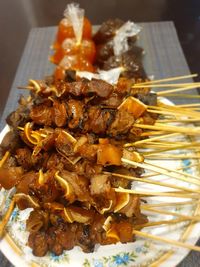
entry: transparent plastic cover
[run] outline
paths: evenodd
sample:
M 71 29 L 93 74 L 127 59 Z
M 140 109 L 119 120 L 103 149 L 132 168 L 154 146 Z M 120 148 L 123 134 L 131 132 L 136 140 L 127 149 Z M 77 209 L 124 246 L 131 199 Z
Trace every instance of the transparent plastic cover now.
M 114 38 L 113 39 L 113 43 L 114 55 L 117 56 L 121 55 L 122 53 L 127 51 L 128 49 L 128 37 L 131 37 L 136 35 L 141 31 L 141 27 L 130 21 L 128 21 L 122 25 L 117 32 Z
M 84 13 L 85 11 L 79 7 L 79 4 L 75 3 L 70 3 L 72 4 L 68 4 L 64 12 L 64 15 L 68 20 L 71 24 L 73 28 L 75 36 L 78 45 L 79 43 L 80 45 L 82 38 L 83 27 L 84 17 Z

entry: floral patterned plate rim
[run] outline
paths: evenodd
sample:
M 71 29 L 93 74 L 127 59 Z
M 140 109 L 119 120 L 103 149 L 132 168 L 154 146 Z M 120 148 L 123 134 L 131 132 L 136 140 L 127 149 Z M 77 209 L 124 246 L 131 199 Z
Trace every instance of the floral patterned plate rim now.
M 25 229 L 25 222 L 31 210 L 20 211 L 15 207 L 6 229 L 5 237 L 0 242 L 0 249 L 13 265 L 19 267 L 38 267 L 36 266 L 47 267 L 67 266 L 74 267 L 121 267 L 126 266 L 130 267 L 155 266 L 160 266 L 165 267 L 177 265 L 189 252 L 187 249 L 173 248 L 169 245 L 158 243 L 151 240 L 137 238 L 134 243 L 110 245 L 97 247 L 93 253 L 87 254 L 83 253 L 80 248 L 75 247 L 72 251 L 65 251 L 62 255 L 58 256 L 50 253 L 44 257 L 40 258 L 33 256 L 30 248 L 26 246 L 28 235 Z M 185 241 L 192 244 L 196 243 L 200 235 L 200 223 L 193 224 L 191 223 L 182 222 L 175 225 L 162 226 L 158 227 L 149 227 L 144 230 L 150 233 L 167 237 L 173 239 Z M 199 171 L 197 167 L 193 168 L 185 168 L 193 162 L 197 163 L 197 160 L 186 160 L 174 161 L 166 160 L 163 165 L 178 168 L 182 167 L 184 171 L 193 174 L 199 175 Z M 178 213 L 195 215 L 200 213 L 200 203 L 189 205 L 171 207 L 170 210 Z M 9 204 L 12 191 L 7 191 L 2 189 L 0 192 L 0 210 L 2 216 Z M 149 218 L 153 220 L 171 219 L 176 217 L 169 215 L 156 215 L 148 214 Z M 151 185 L 140 185 L 139 183 L 134 186 L 142 190 L 155 190 L 156 187 L 151 188 Z M 0 134 L 0 143 L 10 127 L 6 126 Z M 185 185 L 192 187 L 192 185 L 188 183 L 175 180 L 176 184 Z M 166 181 L 170 179 L 160 175 L 157 179 Z M 147 200 L 151 203 L 156 200 L 163 201 L 158 197 Z M 172 102 L 164 100 L 168 104 Z M 174 200 L 168 198 L 170 202 Z M 162 188 L 163 192 L 166 189 Z

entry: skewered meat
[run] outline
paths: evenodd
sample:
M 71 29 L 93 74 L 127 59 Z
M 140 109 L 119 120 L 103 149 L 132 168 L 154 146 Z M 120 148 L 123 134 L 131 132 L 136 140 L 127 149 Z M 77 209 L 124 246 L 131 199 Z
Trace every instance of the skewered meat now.
M 104 174 L 100 174 L 98 175 L 92 176 L 90 180 L 91 182 L 90 189 L 91 195 L 107 194 L 110 190 L 111 189 L 111 185 L 109 180 L 109 176 Z
M 0 185 L 6 189 L 6 190 L 10 189 L 19 183 L 22 178 L 24 171 L 22 167 L 11 167 L 7 168 L 0 168 Z M 6 180 L 5 178 L 6 176 Z
M 144 103 L 148 104 L 156 99 L 149 94 L 149 88 L 141 89 L 139 94 L 138 88 L 131 88 L 137 79 L 120 78 L 118 84 L 113 86 L 106 82 L 95 79 L 89 80 L 70 76 L 65 80 L 58 81 L 51 79 L 42 82 L 33 80 L 31 84 L 33 90 L 31 99 L 27 104 L 27 108 L 23 107 L 24 115 L 11 123 L 14 129 L 5 139 L 1 149 L 4 153 L 9 149 L 11 154 L 4 166 L 0 168 L 0 183 L 4 188 L 9 189 L 15 186 L 16 190 L 15 200 L 19 209 L 30 207 L 34 209 L 27 221 L 27 228 L 30 232 L 28 244 L 33 250 L 33 254 L 37 256 L 44 256 L 49 250 L 60 256 L 64 249 L 71 249 L 78 244 L 84 252 L 93 252 L 96 243 L 103 245 L 121 242 L 130 242 L 134 240 L 132 233 L 134 226 L 138 222 L 145 222 L 146 218 L 140 212 L 140 200 L 138 196 L 120 193 L 116 193 L 115 187 L 131 188 L 130 180 L 113 176 L 112 172 L 128 175 L 140 176 L 142 170 L 138 168 L 133 169 L 128 165 L 122 164 L 122 157 L 132 160 L 141 162 L 143 159 L 134 148 L 123 148 L 127 141 L 132 141 L 140 137 L 142 130 L 134 127 L 135 120 L 151 124 L 155 123 L 155 118 L 149 114 Z M 11 147 L 8 140 L 19 140 Z

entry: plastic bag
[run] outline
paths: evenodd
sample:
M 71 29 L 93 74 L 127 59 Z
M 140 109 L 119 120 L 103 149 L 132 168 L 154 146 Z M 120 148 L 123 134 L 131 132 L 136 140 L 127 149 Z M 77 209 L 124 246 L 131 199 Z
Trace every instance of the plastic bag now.
M 117 56 L 121 55 L 122 53 L 127 51 L 129 50 L 128 39 L 128 38 L 136 35 L 141 31 L 141 27 L 130 21 L 128 21 L 119 28 L 114 38 L 113 39 L 113 45 L 114 55 Z

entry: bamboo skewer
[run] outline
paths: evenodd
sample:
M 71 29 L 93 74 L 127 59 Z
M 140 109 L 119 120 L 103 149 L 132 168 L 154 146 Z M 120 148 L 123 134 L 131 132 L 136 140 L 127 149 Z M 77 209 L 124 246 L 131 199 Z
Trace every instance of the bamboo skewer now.
M 199 177 L 193 176 L 187 173 L 182 172 L 173 170 L 168 170 L 168 169 L 158 166 L 160 167 L 158 167 L 152 164 L 148 163 L 149 164 L 145 163 L 141 164 L 142 163 L 135 162 L 122 158 L 122 162 L 129 164 L 133 166 L 135 166 L 147 169 L 153 171 L 157 172 L 158 173 L 166 175 L 172 178 L 184 181 L 191 184 L 200 185 L 200 179 Z M 192 179 L 185 178 L 188 177 Z M 193 181 L 190 180 L 193 179 Z M 173 171 L 173 174 L 172 172 Z
M 3 218 L 3 219 L 0 224 L 0 238 L 2 238 L 4 230 L 5 227 L 8 222 L 13 210 L 14 210 L 15 204 L 15 199 L 13 198 L 7 211 L 6 212 L 6 213 Z
M 174 97 L 177 98 L 175 97 L 181 98 L 185 98 L 196 99 L 200 99 L 200 95 L 196 95 L 186 94 L 177 94 L 169 93 L 164 96 Z
M 196 205 L 198 201 L 199 200 L 191 200 L 193 201 L 188 201 L 176 202 L 158 203 L 148 204 L 150 203 L 146 204 L 142 204 L 143 207 L 165 207 L 174 206 L 189 205 Z
M 34 87 L 32 86 L 19 86 L 16 88 L 20 89 L 29 90 L 34 90 Z
M 138 141 L 132 143 L 128 143 L 124 145 L 124 147 L 135 146 L 148 142 L 159 140 L 164 138 L 173 137 L 180 134 L 181 133 L 173 133 L 171 134 L 167 134 L 160 136 L 153 137 L 151 138 Z
M 173 89 L 169 90 L 156 92 L 157 96 L 162 96 L 167 94 L 172 93 L 180 92 L 188 90 L 192 90 L 200 87 L 199 83 L 198 85 L 194 84 L 194 85 L 187 86 L 180 88 Z
M 150 163 L 146 163 L 149 165 L 153 167 L 156 167 L 162 170 L 164 170 L 176 173 L 176 174 L 180 174 L 180 175 L 188 177 L 196 180 L 200 180 L 200 177 L 198 176 L 189 174 L 178 170 L 170 170 L 161 166 L 157 167 L 156 165 Z M 188 182 L 191 183 L 190 179 Z
M 175 122 L 188 123 L 195 122 L 199 122 L 200 120 L 200 118 L 195 119 L 189 118 L 185 119 L 159 119 L 155 121 L 158 123 L 164 123 Z
M 145 206 L 145 207 L 141 205 L 141 207 L 143 210 L 148 211 L 159 214 L 170 215 L 182 218 L 188 220 L 198 221 L 200 220 L 200 216 L 195 216 L 185 215 L 174 212 L 162 210 L 152 208 L 148 207 Z
M 160 79 L 158 80 L 154 80 L 148 81 L 141 83 L 137 83 L 141 85 L 144 84 L 150 84 L 154 83 L 153 84 L 161 82 L 165 82 L 178 80 L 190 78 L 196 77 L 199 75 L 197 74 L 191 74 L 187 75 L 184 75 L 172 77 Z
M 171 110 L 176 111 L 180 111 L 184 113 L 188 112 L 192 112 L 197 115 L 199 115 L 199 112 L 191 111 L 194 109 L 199 108 L 195 106 L 193 107 L 189 106 L 187 107 L 183 107 L 176 105 L 172 105 L 166 104 L 162 102 L 159 102 L 157 106 L 148 105 L 147 107 L 157 109 Z
M 181 192 L 183 191 L 167 192 L 155 192 L 141 191 L 129 189 L 120 188 L 120 187 L 118 188 L 114 188 L 115 191 L 119 193 L 125 193 L 139 195 L 147 197 L 147 196 L 150 197 L 169 197 L 184 198 L 199 199 L 199 196 L 197 194 L 195 195 L 187 193 L 188 194 Z
M 161 166 L 157 167 L 157 166 L 151 163 L 145 163 L 146 166 L 147 164 L 149 168 L 149 166 L 153 168 L 151 169 L 158 168 L 160 170 L 166 171 L 169 172 L 173 172 L 175 174 L 187 177 L 191 179 L 193 179 L 197 181 L 199 181 L 200 179 L 200 177 L 195 175 L 192 175 L 188 173 L 183 172 L 179 170 L 170 170 Z M 194 181 L 188 180 L 187 181 L 187 182 L 192 183 L 194 183 Z M 183 178 L 182 176 L 181 180 Z
M 193 127 L 188 128 L 176 126 L 168 125 L 167 126 L 164 124 L 157 124 L 157 123 L 154 125 L 137 124 L 134 124 L 134 126 L 140 128 L 144 129 L 157 130 L 165 130 L 167 132 L 177 132 L 189 135 L 199 135 L 200 129 L 200 127 L 191 128 Z
M 10 153 L 8 150 L 4 155 L 2 159 L 0 161 L 0 169 L 2 167 L 10 155 Z
M 200 86 L 200 83 L 196 82 L 198 83 L 193 82 L 191 83 L 182 83 L 166 84 L 153 84 L 153 82 L 150 86 L 150 84 L 144 85 L 146 84 L 137 84 L 137 83 L 132 86 L 132 88 L 148 88 L 150 87 L 155 88 L 159 88 L 163 87 L 161 88 L 177 87 L 196 86 L 194 85 Z
M 187 107 L 193 107 L 200 106 L 200 103 L 192 103 L 188 104 L 184 104 L 176 105 L 176 107 L 182 107 L 180 108 Z
M 139 229 L 146 227 L 158 226 L 163 225 L 167 225 L 174 224 L 182 222 L 189 221 L 189 220 L 182 218 L 178 218 L 180 219 L 164 220 L 159 221 L 144 223 L 145 224 L 136 225 L 135 228 L 136 230 Z
M 169 154 L 166 154 L 162 155 L 154 156 L 148 155 L 144 157 L 149 159 L 156 160 L 154 159 L 164 160 L 173 160 L 188 159 L 188 158 L 191 159 L 200 159 L 200 156 L 187 154 L 188 155 L 179 155 Z
M 176 145 L 172 146 L 174 145 L 170 146 L 169 144 L 168 148 L 163 149 L 165 148 L 156 151 L 152 151 L 144 152 L 143 155 L 144 156 L 154 155 L 157 154 L 155 155 L 168 151 L 182 149 L 190 149 L 188 150 L 192 149 L 196 151 L 197 150 L 198 152 L 200 144 L 199 143 L 195 145 L 198 147 L 193 146 L 196 144 L 190 145 L 192 144 L 180 145 Z M 165 145 L 164 147 L 166 147 Z M 155 148 L 155 145 L 154 146 Z
M 146 238 L 152 239 L 157 241 L 167 243 L 174 246 L 185 248 L 190 250 L 194 250 L 200 252 L 200 247 L 189 244 L 174 240 L 163 237 L 158 236 L 154 235 L 144 232 L 139 231 L 137 230 L 133 230 L 133 234 L 134 234 L 141 237 Z
M 119 177 L 130 180 L 152 184 L 161 186 L 175 189 L 186 191 L 194 193 L 200 192 L 199 190 L 198 192 L 198 190 L 185 187 L 176 185 L 169 184 L 164 182 L 160 182 L 152 180 L 140 178 L 127 175 L 119 174 L 117 173 L 103 172 L 107 174 L 112 174 L 114 176 Z
M 182 166 L 174 170 L 176 170 L 176 171 L 190 168 L 194 167 L 199 166 L 199 163 L 194 163 L 196 164 L 191 164 L 187 166 Z M 145 178 L 143 179 L 150 178 L 155 176 L 159 176 L 161 174 L 159 173 L 152 173 L 154 174 L 149 174 L 141 176 L 141 178 Z
M 150 131 L 146 132 L 141 133 L 140 137 L 141 135 L 141 137 L 152 136 L 158 136 L 159 134 L 159 136 L 163 134 L 166 134 L 166 131 Z
M 166 114 L 172 116 L 181 116 L 183 118 L 184 115 L 190 117 L 199 118 L 200 114 L 198 111 L 192 110 L 189 108 L 184 108 L 173 106 L 167 105 L 164 105 L 160 106 L 147 106 L 147 111 L 151 112 L 160 111 L 160 114 Z

